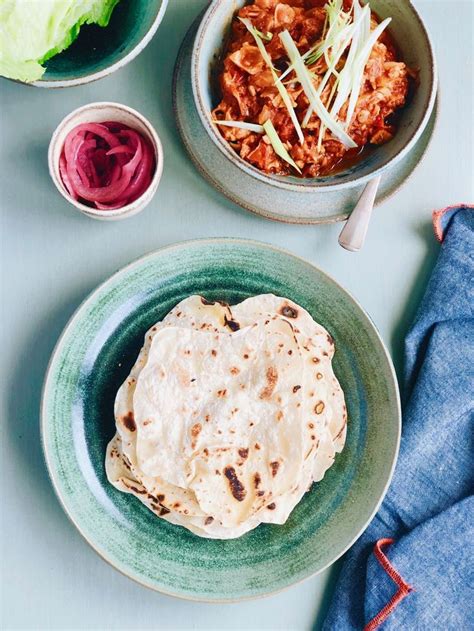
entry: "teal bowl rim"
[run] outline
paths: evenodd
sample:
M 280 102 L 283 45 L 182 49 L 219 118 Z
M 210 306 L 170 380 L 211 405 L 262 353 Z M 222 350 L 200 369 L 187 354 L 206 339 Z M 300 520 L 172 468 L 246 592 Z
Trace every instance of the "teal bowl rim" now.
M 47 366 L 41 394 L 40 409 L 40 436 L 43 454 L 49 478 L 58 500 L 67 517 L 83 538 L 99 556 L 112 567 L 131 580 L 153 591 L 182 600 L 215 604 L 233 603 L 260 599 L 277 594 L 320 574 L 339 559 L 350 549 L 363 533 L 376 515 L 384 499 L 392 480 L 398 457 L 400 445 L 402 424 L 401 403 L 397 377 L 390 354 L 373 320 L 354 296 L 329 274 L 309 261 L 283 248 L 257 240 L 229 237 L 215 237 L 186 240 L 168 245 L 148 253 L 123 266 L 92 290 L 80 304 L 69 319 L 56 343 Z M 57 475 L 50 461 L 46 440 L 47 428 L 47 418 L 46 411 L 50 376 L 57 357 L 62 349 L 65 338 L 85 307 L 94 301 L 96 296 L 121 275 L 165 252 L 173 250 L 183 250 L 194 244 L 237 244 L 251 245 L 281 253 L 317 270 L 346 295 L 358 309 L 378 341 L 385 357 L 389 371 L 396 404 L 397 439 L 391 459 L 392 461 L 386 482 L 373 510 L 359 530 L 334 558 L 316 571 L 309 571 L 307 575 L 278 589 L 263 593 L 235 598 L 206 599 L 166 590 L 142 579 L 118 565 L 85 534 L 69 510 L 56 482 Z
M 17 80 L 15 82 L 31 86 L 43 88 L 61 88 L 72 87 L 81 85 L 96 81 L 105 77 L 126 65 L 141 53 L 151 40 L 156 32 L 163 19 L 169 0 L 160 0 L 160 5 L 154 18 L 147 32 L 127 54 L 112 64 L 97 72 L 83 75 L 70 79 L 60 79 L 56 80 L 52 79 L 42 79 L 29 83 Z
M 212 123 L 203 100 L 198 69 L 202 46 L 210 20 L 220 4 L 228 0 L 211 0 L 210 4 L 202 15 L 196 34 L 192 51 L 191 76 L 191 83 L 195 105 L 204 128 L 214 144 L 228 160 L 251 176 L 259 180 L 266 185 L 301 193 L 328 192 L 341 190 L 362 185 L 384 172 L 405 157 L 419 139 L 429 121 L 436 100 L 438 84 L 438 72 L 434 46 L 428 28 L 411 0 L 405 0 L 411 10 L 421 29 L 428 44 L 430 75 L 429 98 L 421 121 L 412 133 L 406 144 L 393 156 L 389 158 L 380 166 L 364 176 L 354 177 L 348 181 L 331 184 L 330 180 L 335 176 L 329 176 L 321 178 L 308 178 L 309 183 L 299 182 L 297 177 L 288 176 L 287 180 L 266 174 L 244 160 L 230 148 L 228 144 L 217 131 Z

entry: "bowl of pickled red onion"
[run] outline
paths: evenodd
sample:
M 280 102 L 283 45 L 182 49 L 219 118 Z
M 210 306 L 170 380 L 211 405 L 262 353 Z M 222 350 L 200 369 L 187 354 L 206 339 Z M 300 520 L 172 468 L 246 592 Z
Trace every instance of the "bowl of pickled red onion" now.
M 84 215 L 101 220 L 116 220 L 131 217 L 145 208 L 154 196 L 162 174 L 163 164 L 163 152 L 161 142 L 154 128 L 146 118 L 135 110 L 122 104 L 107 102 L 97 102 L 78 108 L 63 119 L 52 136 L 48 152 L 49 172 L 60 194 Z

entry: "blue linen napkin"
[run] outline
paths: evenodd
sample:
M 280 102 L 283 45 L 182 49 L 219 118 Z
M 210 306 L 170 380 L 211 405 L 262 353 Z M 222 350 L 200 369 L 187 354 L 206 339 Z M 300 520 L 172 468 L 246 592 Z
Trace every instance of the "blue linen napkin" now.
M 404 421 L 400 453 L 393 481 L 378 514 L 346 557 L 324 626 L 324 631 L 343 631 L 347 629 L 365 629 L 371 631 L 382 625 L 383 631 L 474 629 L 474 471 L 472 454 L 474 410 L 474 207 L 459 206 L 434 213 L 435 232 L 442 244 L 439 256 L 415 321 L 405 340 L 405 388 Z

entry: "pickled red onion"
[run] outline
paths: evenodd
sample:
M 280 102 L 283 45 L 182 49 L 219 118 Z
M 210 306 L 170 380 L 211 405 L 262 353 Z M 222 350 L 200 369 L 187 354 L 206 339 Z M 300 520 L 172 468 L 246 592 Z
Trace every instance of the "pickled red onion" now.
M 67 191 L 73 199 L 102 210 L 111 210 L 123 207 L 137 199 L 144 193 L 151 183 L 155 167 L 154 155 L 150 142 L 136 131 L 120 123 L 106 122 L 104 123 L 84 123 L 77 126 L 66 137 L 59 164 L 60 176 Z

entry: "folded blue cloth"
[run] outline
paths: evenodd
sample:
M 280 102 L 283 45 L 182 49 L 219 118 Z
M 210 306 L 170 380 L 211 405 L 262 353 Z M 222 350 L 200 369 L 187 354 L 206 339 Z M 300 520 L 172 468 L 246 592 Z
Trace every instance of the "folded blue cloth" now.
M 376 629 L 380 624 L 383 631 L 474 629 L 474 501 L 473 432 L 474 410 L 474 209 L 466 206 L 435 212 L 435 231 L 442 241 L 441 251 L 415 321 L 406 339 L 406 366 L 402 439 L 400 453 L 393 481 L 378 513 L 364 534 L 346 556 L 323 631 L 339 631 L 349 629 Z

